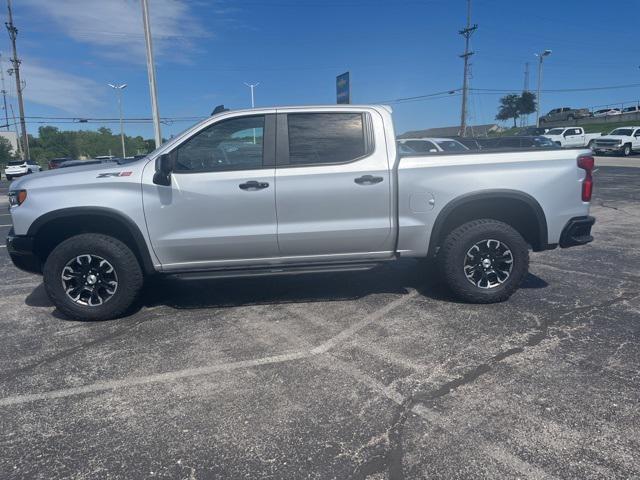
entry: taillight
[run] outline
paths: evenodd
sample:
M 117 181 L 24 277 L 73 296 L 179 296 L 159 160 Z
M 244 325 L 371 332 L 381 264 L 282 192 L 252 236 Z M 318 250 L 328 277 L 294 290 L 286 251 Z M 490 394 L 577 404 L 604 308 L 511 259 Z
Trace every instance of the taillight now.
M 590 202 L 591 200 L 593 189 L 593 179 L 592 174 L 595 164 L 595 160 L 593 156 L 589 155 L 583 155 L 578 157 L 577 162 L 577 166 L 582 169 L 586 171 L 585 177 L 582 184 L 582 202 Z

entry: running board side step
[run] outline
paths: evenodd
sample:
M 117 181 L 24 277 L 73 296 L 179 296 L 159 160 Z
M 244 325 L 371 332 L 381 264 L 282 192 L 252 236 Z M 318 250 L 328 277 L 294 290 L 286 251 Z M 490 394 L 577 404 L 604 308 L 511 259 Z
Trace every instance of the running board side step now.
M 164 276 L 170 278 L 180 280 L 200 280 L 224 278 L 232 278 L 253 277 L 283 275 L 342 272 L 351 271 L 364 271 L 372 269 L 381 263 L 358 263 L 318 265 L 282 266 L 273 266 L 249 269 L 234 269 L 173 273 L 165 273 Z

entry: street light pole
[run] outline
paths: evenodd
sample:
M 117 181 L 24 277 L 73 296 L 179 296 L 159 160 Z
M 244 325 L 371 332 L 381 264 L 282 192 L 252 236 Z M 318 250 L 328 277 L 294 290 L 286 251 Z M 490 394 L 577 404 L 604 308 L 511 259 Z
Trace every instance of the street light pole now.
M 125 141 L 123 121 L 122 102 L 122 89 L 126 88 L 127 84 L 123 84 L 119 85 L 115 84 L 107 84 L 116 91 L 119 111 L 120 129 L 122 152 L 123 159 L 126 158 Z
M 254 88 L 258 86 L 260 84 L 259 82 L 255 84 L 251 84 L 244 82 L 245 85 L 250 88 L 251 96 L 251 108 L 255 108 L 254 95 Z
M 154 127 L 155 144 L 157 149 L 161 145 L 162 141 L 160 125 L 160 120 L 157 97 L 157 93 L 155 71 L 149 15 L 148 2 L 147 0 L 141 0 L 144 32 L 145 36 L 147 65 L 151 102 Z
M 541 101 L 540 103 L 541 87 L 542 77 L 543 61 L 544 57 L 548 56 L 553 52 L 547 49 L 540 53 L 536 53 L 535 56 L 538 57 L 538 74 L 537 85 L 536 108 L 536 127 L 539 127 L 540 107 Z
M 259 82 L 255 84 L 251 84 L 244 82 L 245 85 L 250 88 L 251 96 L 251 109 L 255 108 L 254 95 L 254 88 L 258 86 Z M 256 144 L 256 136 L 255 127 L 253 130 L 253 144 Z

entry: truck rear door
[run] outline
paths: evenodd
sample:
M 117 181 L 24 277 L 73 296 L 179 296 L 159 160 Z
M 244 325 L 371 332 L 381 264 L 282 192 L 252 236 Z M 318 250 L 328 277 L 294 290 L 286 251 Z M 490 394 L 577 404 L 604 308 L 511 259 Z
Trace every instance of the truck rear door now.
M 391 254 L 394 244 L 391 217 L 391 178 L 382 118 L 373 111 L 355 109 L 325 110 L 315 111 L 278 110 L 277 128 L 276 181 L 276 206 L 278 226 L 278 243 L 281 256 L 294 257 L 291 261 L 300 261 L 300 257 L 320 257 L 326 260 L 333 255 L 345 260 L 361 258 L 387 257 Z

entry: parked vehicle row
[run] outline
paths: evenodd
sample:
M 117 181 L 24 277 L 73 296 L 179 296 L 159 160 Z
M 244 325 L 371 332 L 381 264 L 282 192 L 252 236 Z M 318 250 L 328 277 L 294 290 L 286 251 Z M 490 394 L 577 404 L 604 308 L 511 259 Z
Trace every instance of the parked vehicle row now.
M 418 138 L 402 139 L 398 140 L 398 144 L 399 152 L 406 155 L 417 154 L 423 155 L 441 153 L 453 153 L 471 150 L 477 151 L 482 150 L 501 150 L 548 148 L 557 148 L 559 145 L 544 136 L 532 136 L 518 135 L 516 136 L 488 137 L 466 137 L 444 138 Z
M 632 113 L 640 113 L 640 105 L 635 105 L 633 106 L 625 107 L 623 108 L 611 107 L 600 109 L 590 112 L 587 108 L 576 109 L 569 107 L 556 108 L 551 110 L 546 114 L 540 117 L 539 121 L 541 125 L 545 123 L 571 121 L 583 118 L 591 117 L 602 118 Z

